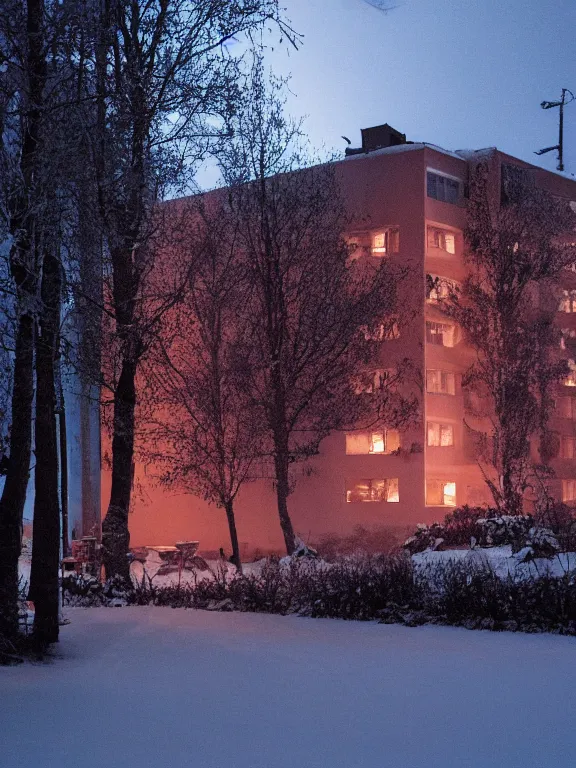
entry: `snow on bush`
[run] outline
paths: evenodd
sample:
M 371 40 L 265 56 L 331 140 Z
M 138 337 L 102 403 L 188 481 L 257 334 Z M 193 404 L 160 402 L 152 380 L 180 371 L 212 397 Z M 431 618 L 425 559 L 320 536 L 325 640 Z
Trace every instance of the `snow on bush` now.
M 461 553 L 460 560 L 448 559 L 449 552 L 431 552 L 420 555 L 420 563 L 405 555 L 348 557 L 329 564 L 317 558 L 288 558 L 286 563 L 274 558 L 264 561 L 255 572 L 242 574 L 215 573 L 212 579 L 203 578 L 194 583 L 164 586 L 144 582 L 122 592 L 112 581 L 101 585 L 75 576 L 65 582 L 65 603 L 77 605 L 149 605 L 192 608 L 219 611 L 246 611 L 345 619 L 370 620 L 411 625 L 437 623 L 496 630 L 551 631 L 576 635 L 576 561 L 559 572 L 539 571 L 534 563 L 520 563 L 508 554 L 518 572 L 496 568 L 485 554 L 496 550 L 475 550 Z

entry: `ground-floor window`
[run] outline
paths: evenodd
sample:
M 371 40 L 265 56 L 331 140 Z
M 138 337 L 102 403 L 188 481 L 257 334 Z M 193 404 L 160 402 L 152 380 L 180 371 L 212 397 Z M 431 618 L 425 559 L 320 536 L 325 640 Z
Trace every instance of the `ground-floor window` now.
M 428 479 L 426 482 L 426 504 L 433 506 L 456 506 L 456 483 L 452 481 L 448 481 L 435 479 Z
M 388 478 L 384 479 L 372 479 L 350 480 L 346 480 L 346 500 L 348 503 L 357 502 L 399 502 L 399 486 L 397 478 Z

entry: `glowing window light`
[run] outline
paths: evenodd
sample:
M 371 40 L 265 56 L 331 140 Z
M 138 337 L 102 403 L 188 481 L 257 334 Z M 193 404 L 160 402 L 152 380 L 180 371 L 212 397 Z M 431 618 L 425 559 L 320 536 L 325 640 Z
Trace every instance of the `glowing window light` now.
M 446 447 L 454 445 L 453 425 L 449 424 L 444 424 L 437 422 L 428 422 L 427 431 L 427 442 L 428 446 L 439 447 Z
M 398 449 L 400 445 L 400 438 L 398 430 L 391 429 L 376 431 L 352 432 L 346 433 L 346 455 L 358 455 L 381 454 L 390 453 Z
M 392 253 L 398 253 L 399 249 L 399 230 L 395 227 L 391 227 L 375 232 L 372 236 L 372 242 L 371 253 L 375 256 L 381 256 Z
M 456 506 L 456 483 L 452 481 L 448 481 L 433 479 L 426 480 L 426 504 L 430 506 Z
M 347 481 L 346 488 L 346 499 L 347 503 L 363 502 L 399 502 L 398 478 L 391 479 L 365 479 L 353 481 Z

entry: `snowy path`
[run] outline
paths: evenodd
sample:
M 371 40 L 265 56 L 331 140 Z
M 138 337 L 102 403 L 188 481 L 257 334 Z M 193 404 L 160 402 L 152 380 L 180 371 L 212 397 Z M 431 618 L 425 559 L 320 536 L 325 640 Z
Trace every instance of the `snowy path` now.
M 555 636 L 487 633 L 436 627 L 416 628 L 266 615 L 214 613 L 163 608 L 69 609 L 72 625 L 63 628 L 58 660 L 50 664 L 0 669 L 0 763 L 3 768 L 105 768 L 181 766 L 185 768 L 497 768 L 572 768 L 576 763 L 576 639 Z

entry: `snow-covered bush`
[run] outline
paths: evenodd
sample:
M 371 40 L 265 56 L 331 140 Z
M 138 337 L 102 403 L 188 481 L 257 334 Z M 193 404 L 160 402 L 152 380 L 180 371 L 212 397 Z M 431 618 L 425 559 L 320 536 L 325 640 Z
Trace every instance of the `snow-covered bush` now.
M 529 515 L 501 515 L 501 516 L 481 518 L 477 520 L 479 537 L 478 538 L 478 544 L 482 546 L 497 546 L 512 545 L 512 552 L 517 552 L 525 546 L 528 539 L 530 530 L 534 525 L 533 517 Z
M 445 515 L 444 524 L 443 522 L 445 543 L 446 546 L 461 546 L 470 545 L 472 538 L 478 540 L 480 532 L 478 522 L 481 519 L 493 517 L 497 511 L 480 507 L 471 507 L 466 504 Z
M 428 550 L 436 550 L 440 548 L 444 542 L 446 534 L 444 526 L 436 522 L 429 525 L 423 524 L 418 524 L 413 535 L 404 542 L 403 546 L 410 554 L 414 554 Z
M 564 573 L 541 572 L 522 566 L 522 578 L 498 573 L 479 549 L 457 561 L 442 557 L 438 562 L 416 567 L 411 558 L 404 555 L 351 557 L 341 558 L 330 564 L 317 558 L 290 558 L 285 563 L 276 558 L 269 558 L 259 570 L 245 574 L 213 573 L 214 577 L 178 586 L 158 586 L 146 581 L 126 593 L 112 582 L 101 585 L 88 578 L 70 577 L 64 581 L 66 604 L 91 605 L 147 604 L 221 611 L 248 611 L 281 614 L 293 613 L 313 617 L 371 620 L 412 625 L 430 622 L 496 630 L 551 631 L 576 635 L 576 570 L 566 569 Z M 550 545 L 549 535 L 534 527 L 531 540 L 533 546 L 543 541 Z

